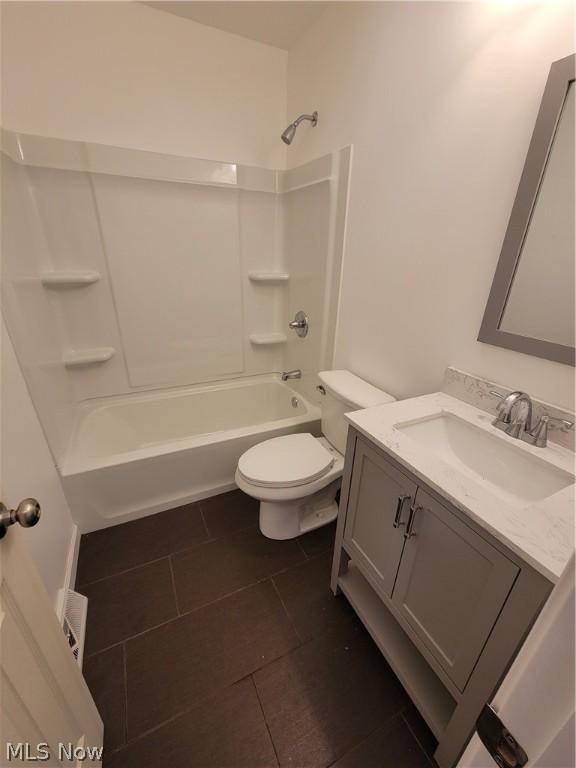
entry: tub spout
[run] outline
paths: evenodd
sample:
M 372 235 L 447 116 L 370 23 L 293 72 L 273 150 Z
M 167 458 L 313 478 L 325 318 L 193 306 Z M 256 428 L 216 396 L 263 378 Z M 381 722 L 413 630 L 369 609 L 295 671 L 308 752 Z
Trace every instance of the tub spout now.
M 282 381 L 286 381 L 290 379 L 300 379 L 302 375 L 301 369 L 295 369 L 295 370 L 284 372 L 281 375 Z

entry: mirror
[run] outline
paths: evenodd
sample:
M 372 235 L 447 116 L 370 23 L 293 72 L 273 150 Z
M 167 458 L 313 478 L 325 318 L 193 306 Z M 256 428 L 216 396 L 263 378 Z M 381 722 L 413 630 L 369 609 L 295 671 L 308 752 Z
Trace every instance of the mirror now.
M 575 56 L 570 56 L 552 65 L 505 238 L 478 340 L 548 359 L 575 365 L 575 231 L 574 214 L 576 205 L 574 172 L 575 166 Z
M 575 268 L 574 253 L 575 243 L 573 222 L 575 206 L 574 162 L 575 158 L 574 109 L 574 86 L 572 82 L 569 89 L 528 228 L 501 322 L 499 327 L 506 331 L 573 347 L 575 342 L 574 323 L 574 290 Z

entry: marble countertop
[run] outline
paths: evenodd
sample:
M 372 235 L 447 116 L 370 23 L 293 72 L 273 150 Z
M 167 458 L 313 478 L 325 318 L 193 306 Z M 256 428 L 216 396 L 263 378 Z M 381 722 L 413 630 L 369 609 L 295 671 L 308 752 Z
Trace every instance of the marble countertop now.
M 535 447 L 506 435 L 491 424 L 493 416 L 445 393 L 440 392 L 348 413 L 346 417 L 349 423 L 417 477 L 554 583 L 558 581 L 574 549 L 574 517 L 575 487 L 574 483 L 544 499 L 523 503 L 516 499 L 514 503 L 496 491 L 479 477 L 465 471 L 434 454 L 432 450 L 398 429 L 397 425 L 437 416 L 447 412 L 506 442 L 514 447 L 574 476 L 574 453 L 562 447 L 549 442 L 545 449 Z

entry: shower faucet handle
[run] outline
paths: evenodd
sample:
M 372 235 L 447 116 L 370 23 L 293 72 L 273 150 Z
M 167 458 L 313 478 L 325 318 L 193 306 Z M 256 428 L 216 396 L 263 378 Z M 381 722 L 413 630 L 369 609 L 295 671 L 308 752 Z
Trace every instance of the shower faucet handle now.
M 304 337 L 307 335 L 309 328 L 309 323 L 307 315 L 300 309 L 296 314 L 294 320 L 289 322 L 288 325 L 289 328 L 295 330 L 299 337 Z

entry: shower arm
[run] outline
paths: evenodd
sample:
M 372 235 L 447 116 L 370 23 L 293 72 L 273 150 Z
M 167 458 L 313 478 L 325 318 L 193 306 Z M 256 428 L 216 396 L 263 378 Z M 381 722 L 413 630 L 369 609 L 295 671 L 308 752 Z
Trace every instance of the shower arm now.
M 296 128 L 302 121 L 307 120 L 311 122 L 314 127 L 318 121 L 318 112 L 316 111 L 311 114 L 312 115 L 304 114 L 300 115 L 293 123 Z

